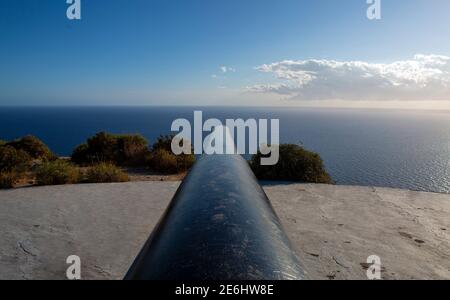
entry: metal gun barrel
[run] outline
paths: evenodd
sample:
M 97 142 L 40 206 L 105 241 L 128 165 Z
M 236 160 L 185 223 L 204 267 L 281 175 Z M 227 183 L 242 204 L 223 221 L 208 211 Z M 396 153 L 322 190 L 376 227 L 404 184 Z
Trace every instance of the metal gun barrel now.
M 305 274 L 267 197 L 245 160 L 239 155 L 204 155 L 196 163 L 179 188 L 161 220 L 143 248 L 125 277 L 128 280 L 266 280 L 305 279 Z

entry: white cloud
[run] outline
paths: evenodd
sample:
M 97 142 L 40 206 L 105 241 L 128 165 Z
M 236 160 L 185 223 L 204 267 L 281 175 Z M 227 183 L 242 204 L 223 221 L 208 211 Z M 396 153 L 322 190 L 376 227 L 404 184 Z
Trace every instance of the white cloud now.
M 275 94 L 286 96 L 295 100 L 328 100 L 332 99 L 347 100 L 450 100 L 450 57 L 435 55 L 416 55 L 413 59 L 384 64 L 378 64 L 359 61 L 309 60 L 292 61 L 288 60 L 260 66 L 256 68 L 259 72 L 272 73 L 278 80 L 273 84 L 264 84 L 247 87 L 249 91 L 253 92 Z
M 211 78 L 216 79 L 225 79 L 227 78 L 225 74 L 229 73 L 233 73 L 237 70 L 231 67 L 224 66 L 220 66 L 219 69 L 220 72 L 218 76 L 218 74 L 213 74 L 212 73 Z
M 235 72 L 236 70 L 234 68 L 225 66 L 221 66 L 220 69 L 222 73 L 224 73 Z

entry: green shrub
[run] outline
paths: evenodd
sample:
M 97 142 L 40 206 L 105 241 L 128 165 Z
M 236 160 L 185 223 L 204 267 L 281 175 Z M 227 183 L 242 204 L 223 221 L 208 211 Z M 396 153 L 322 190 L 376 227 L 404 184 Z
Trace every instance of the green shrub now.
M 93 162 L 89 153 L 89 146 L 86 144 L 82 144 L 78 146 L 73 150 L 71 158 L 71 161 L 77 164 L 83 165 L 84 164 L 93 163 Z
M 195 155 L 181 155 L 177 156 L 170 152 L 161 148 L 153 151 L 150 155 L 148 161 L 148 165 L 151 170 L 165 174 L 175 174 L 180 173 L 186 171 L 191 168 L 195 161 Z
M 184 172 L 189 170 L 194 164 L 196 159 L 194 154 L 188 154 L 190 155 L 185 154 L 181 154 L 181 155 L 176 156 L 177 160 L 177 168 L 178 172 Z
M 175 136 L 173 135 L 160 135 L 157 139 L 152 148 L 153 151 L 148 162 L 151 169 L 157 172 L 168 174 L 174 174 L 184 172 L 190 169 L 195 162 L 195 155 L 191 154 L 186 154 L 174 155 L 171 148 L 172 141 Z M 190 143 L 190 141 L 183 140 L 184 143 Z M 193 150 L 191 145 L 191 149 L 193 153 Z
M 176 139 L 176 143 L 178 144 L 178 142 L 182 145 L 186 145 L 186 143 L 190 146 L 191 150 L 191 153 L 195 152 L 192 146 L 191 141 L 181 138 L 175 138 L 175 135 L 160 135 L 155 142 L 152 147 L 153 151 L 161 149 L 169 152 L 173 152 L 172 151 L 171 145 L 173 140 Z
M 292 181 L 316 183 L 325 183 L 329 184 L 333 182 L 330 176 L 325 169 L 321 157 L 316 153 L 308 151 L 297 145 L 289 144 L 284 144 L 279 146 L 279 152 L 280 156 L 277 164 L 270 166 L 262 166 L 261 163 L 261 153 L 252 156 L 250 163 L 250 165 L 257 178 L 261 180 L 273 180 Z
M 8 142 L 1 140 L 0 141 L 0 146 L 2 146 L 6 144 Z
M 18 177 L 16 173 L 14 172 L 0 172 L 0 189 L 8 189 L 13 188 L 16 181 Z
M 36 177 L 36 181 L 38 185 L 54 185 L 69 184 L 78 183 L 80 180 L 80 170 L 67 161 L 61 160 L 57 160 L 49 162 L 45 162 L 38 166 L 35 173 Z
M 87 140 L 88 152 L 89 161 L 106 162 L 116 162 L 119 154 L 118 146 L 117 137 L 111 134 L 105 132 L 101 132 L 92 137 Z
M 139 135 L 122 135 L 118 137 L 118 142 L 119 156 L 118 160 L 128 165 L 135 165 L 144 164 L 146 155 L 149 152 L 148 147 L 148 141 L 143 137 Z
M 86 182 L 91 183 L 100 183 L 121 182 L 125 182 L 129 181 L 128 175 L 123 172 L 116 166 L 110 163 L 103 162 L 95 165 L 89 168 L 86 175 Z
M 160 150 L 164 150 L 168 152 L 172 152 L 171 147 L 171 145 L 173 138 L 176 136 L 172 135 L 160 135 L 155 142 L 152 147 L 153 151 Z
M 21 150 L 26 152 L 31 158 L 35 159 L 39 159 L 45 161 L 55 160 L 57 158 L 44 143 L 40 140 L 33 136 L 29 135 L 22 138 L 5 144 L 7 146 L 11 146 L 17 150 Z
M 148 160 L 149 166 L 151 170 L 165 174 L 174 174 L 178 172 L 177 161 L 177 157 L 170 152 L 163 149 L 157 149 L 152 152 Z
M 100 162 L 110 162 L 118 165 L 143 164 L 145 157 L 148 152 L 148 143 L 146 139 L 139 135 L 113 135 L 105 132 L 101 132 L 88 139 L 86 144 L 82 144 L 75 149 L 72 154 L 72 161 L 78 164 L 87 165 Z
M 21 172 L 25 171 L 30 168 L 32 159 L 28 153 L 22 150 L 17 150 L 13 147 L 8 145 L 0 146 L 0 172 L 7 172 L 16 171 Z

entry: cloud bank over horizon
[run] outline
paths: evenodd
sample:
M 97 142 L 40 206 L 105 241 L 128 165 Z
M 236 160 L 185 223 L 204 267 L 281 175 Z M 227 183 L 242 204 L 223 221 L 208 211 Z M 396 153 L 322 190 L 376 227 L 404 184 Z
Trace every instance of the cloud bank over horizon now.
M 276 83 L 252 85 L 245 89 L 250 92 L 276 95 L 293 100 L 346 100 L 389 101 L 408 100 L 412 101 L 431 100 L 450 100 L 450 57 L 441 55 L 429 55 L 417 54 L 413 59 L 397 61 L 390 63 L 372 63 L 361 61 L 344 61 L 311 59 L 294 61 L 288 60 L 263 65 L 256 68 L 257 71 L 274 75 L 276 79 Z

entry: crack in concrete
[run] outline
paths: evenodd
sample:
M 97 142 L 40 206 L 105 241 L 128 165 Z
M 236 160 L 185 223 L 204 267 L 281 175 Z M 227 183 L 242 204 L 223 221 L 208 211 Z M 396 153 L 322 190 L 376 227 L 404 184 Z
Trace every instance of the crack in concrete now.
M 105 276 L 111 277 L 112 276 L 111 272 L 108 271 L 104 269 L 100 266 L 96 265 L 94 265 L 94 269 L 98 271 L 101 274 Z
M 348 269 L 349 267 L 346 266 L 341 263 L 333 256 L 332 257 L 333 261 L 338 265 L 344 268 Z
M 37 255 L 30 251 L 26 249 L 22 243 L 23 242 L 19 242 L 18 245 L 19 247 L 24 253 L 33 257 L 36 257 Z

